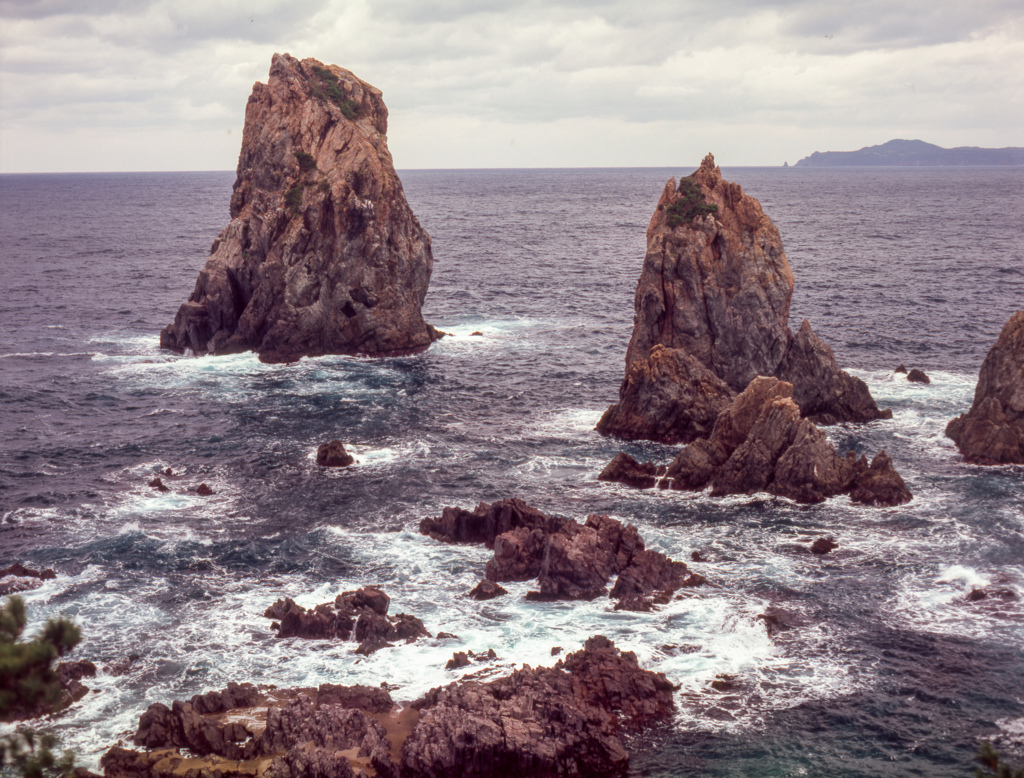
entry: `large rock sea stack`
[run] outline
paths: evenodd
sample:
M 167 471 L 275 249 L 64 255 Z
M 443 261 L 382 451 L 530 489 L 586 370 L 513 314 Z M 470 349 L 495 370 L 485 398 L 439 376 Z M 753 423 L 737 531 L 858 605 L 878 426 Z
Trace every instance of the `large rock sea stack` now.
M 710 153 L 692 176 L 667 182 L 647 231 L 647 251 L 636 291 L 634 329 L 626 357 L 626 376 L 620 391 L 620 401 L 606 412 L 596 428 L 603 434 L 629 439 L 651 439 L 666 443 L 683 443 L 709 435 L 719 412 L 757 376 L 773 376 L 793 384 L 793 397 L 803 417 L 822 424 L 890 418 L 891 413 L 879 410 L 864 382 L 840 370 L 830 348 L 813 333 L 806 319 L 794 335 L 788 325 L 794 281 L 779 232 L 755 198 L 745 194 L 739 185 L 724 180 Z
M 952 438 L 968 462 L 985 465 L 1024 464 L 1024 310 L 1013 314 L 1004 326 L 996 343 L 988 353 L 981 368 L 972 406 L 969 412 L 950 421 L 946 428 L 946 435 Z
M 230 204 L 231 221 L 214 242 L 191 296 L 160 335 L 162 347 L 199 354 L 220 354 L 254 350 L 264 362 L 293 361 L 301 357 L 327 354 L 402 355 L 422 351 L 440 335 L 420 315 L 433 264 L 430 238 L 410 210 L 386 144 L 387 112 L 379 90 L 338 67 L 275 53 L 267 84 L 256 83 L 248 102 L 236 180 Z

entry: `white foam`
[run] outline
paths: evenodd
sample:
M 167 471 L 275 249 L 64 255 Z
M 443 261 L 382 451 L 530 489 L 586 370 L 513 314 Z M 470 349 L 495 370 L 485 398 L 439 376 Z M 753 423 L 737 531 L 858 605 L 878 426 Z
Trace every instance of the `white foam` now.
M 987 586 L 991 582 L 988 578 L 981 575 L 975 569 L 959 565 L 951 565 L 944 568 L 935 579 L 935 583 L 940 584 L 946 584 L 957 583 L 967 589 L 972 589 Z

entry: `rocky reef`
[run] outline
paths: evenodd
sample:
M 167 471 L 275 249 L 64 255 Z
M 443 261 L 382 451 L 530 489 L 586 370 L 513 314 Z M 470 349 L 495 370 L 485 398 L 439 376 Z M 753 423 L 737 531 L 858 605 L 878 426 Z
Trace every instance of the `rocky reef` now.
M 625 774 L 630 760 L 621 735 L 668 717 L 673 709 L 673 686 L 663 674 L 641 669 L 633 652 L 622 652 L 603 636 L 595 636 L 552 668 L 523 668 L 491 682 L 465 680 L 435 689 L 405 707 L 396 705 L 386 691 L 370 687 L 322 685 L 316 689 L 273 690 L 240 683 L 167 706 L 156 702 L 142 715 L 133 743 L 147 751 L 112 747 L 101 760 L 106 778 L 140 778 L 146 776 L 218 775 L 224 778 L 290 778 L 307 775 L 335 778 L 375 775 L 387 778 L 432 778 L 445 775 L 492 777 L 515 775 L 548 776 L 611 776 Z
M 718 413 L 757 376 L 774 376 L 793 384 L 793 399 L 804 417 L 821 424 L 891 418 L 891 412 L 879 410 L 864 382 L 841 371 L 830 348 L 814 334 L 806 319 L 795 334 L 788 327 L 794 280 L 778 230 L 756 199 L 744 193 L 739 184 L 724 181 L 710 153 L 693 175 L 667 182 L 647 231 L 647 251 L 636 292 L 634 329 L 626 357 L 626 372 L 618 403 L 608 409 L 596 427 L 603 434 L 629 439 L 650 439 L 668 443 L 684 443 L 709 435 Z
M 968 462 L 981 465 L 1024 464 L 1024 311 L 1018 311 L 1010 317 L 982 364 L 972 406 L 968 412 L 951 420 L 944 431 L 955 443 Z
M 335 639 L 345 641 L 352 638 L 359 643 L 356 653 L 370 655 L 381 648 L 393 646 L 396 641 L 412 642 L 421 637 L 432 637 L 420 619 L 410 614 L 401 613 L 394 616 L 387 616 L 391 598 L 378 588 L 365 587 L 360 589 L 340 594 L 331 602 L 321 604 L 309 609 L 299 606 L 290 598 L 279 599 L 264 612 L 265 617 L 275 620 L 271 626 L 280 638 L 295 637 L 310 639 Z
M 509 498 L 491 504 L 481 503 L 472 511 L 456 507 L 445 507 L 440 518 L 426 518 L 421 523 L 420 532 L 443 542 L 482 543 L 494 551 L 493 558 L 487 562 L 485 574 L 487 582 L 537 581 L 538 588 L 527 593 L 527 599 L 539 601 L 593 599 L 603 596 L 618 600 L 617 609 L 650 610 L 656 600 L 667 601 L 678 589 L 706 584 L 703 576 L 689 571 L 685 563 L 670 559 L 660 552 L 647 550 L 636 528 L 604 515 L 590 514 L 582 525 L 571 519 L 546 515 L 517 498 Z M 609 592 L 607 586 L 613 577 L 616 581 Z
M 893 506 L 908 502 L 912 497 L 885 451 L 879 452 L 870 464 L 864 456 L 859 459 L 851 452 L 842 458 L 815 423 L 803 417 L 793 398 L 793 385 L 775 378 L 762 376 L 755 378 L 717 418 L 709 436 L 692 441 L 668 466 L 640 463 L 622 452 L 598 475 L 600 480 L 618 482 L 639 488 L 655 487 L 697 491 L 710 486 L 712 496 L 766 492 L 804 503 L 816 503 L 839 494 L 850 494 L 852 501 L 873 506 Z
M 323 354 L 403 355 L 425 350 L 440 334 L 422 319 L 421 309 L 432 270 L 431 241 L 407 203 L 386 143 L 388 113 L 379 90 L 342 68 L 275 53 L 267 84 L 256 83 L 247 105 L 241 150 L 230 208 L 231 221 L 212 244 L 211 253 L 191 295 L 161 334 L 161 346 L 180 352 L 220 354 L 252 350 L 265 362 L 281 362 Z

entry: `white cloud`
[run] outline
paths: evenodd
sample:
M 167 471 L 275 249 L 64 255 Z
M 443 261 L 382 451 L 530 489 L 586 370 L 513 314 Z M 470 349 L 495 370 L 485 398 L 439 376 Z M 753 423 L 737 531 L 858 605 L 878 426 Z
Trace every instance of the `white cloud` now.
M 665 165 L 695 162 L 710 149 L 726 164 L 780 164 L 819 150 L 860 147 L 898 137 L 917 137 L 943 145 L 1024 145 L 1024 88 L 1017 71 L 1024 56 L 1024 13 L 1017 0 L 864 2 L 841 6 L 801 0 L 721 0 L 715 4 L 658 0 L 639 6 L 619 0 L 528 0 L 516 4 L 478 0 L 298 0 L 155 0 L 143 2 L 48 0 L 0 0 L 0 171 L 87 169 L 231 169 L 235 166 L 246 99 L 254 80 L 265 80 L 271 54 L 279 51 L 340 64 L 383 90 L 390 112 L 390 144 L 399 167 Z M 146 153 L 158 141 L 162 151 Z

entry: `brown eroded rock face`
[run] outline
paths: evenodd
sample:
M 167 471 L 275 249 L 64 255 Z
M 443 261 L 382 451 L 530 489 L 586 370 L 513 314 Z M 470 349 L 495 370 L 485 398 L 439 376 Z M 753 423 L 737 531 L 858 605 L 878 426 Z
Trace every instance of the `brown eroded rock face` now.
M 946 428 L 946 435 L 954 441 L 968 462 L 985 465 L 1024 463 L 1024 310 L 1013 314 L 1004 326 L 997 341 L 988 353 L 981 368 L 972 406 L 968 412 L 950 421 Z
M 217 354 L 254 350 L 265 362 L 282 362 L 323 354 L 399 355 L 423 351 L 439 335 L 420 315 L 433 265 L 430 238 L 410 210 L 386 144 L 387 112 L 380 91 L 340 67 L 274 54 L 267 84 L 256 83 L 248 102 L 236 180 L 231 201 L 231 221 L 214 242 L 193 293 L 161 335 L 161 346 L 178 351 Z
M 793 384 L 793 397 L 804 417 L 820 423 L 867 421 L 892 415 L 878 409 L 864 382 L 840 370 L 829 347 L 815 336 L 806 320 L 795 335 L 788 326 L 794 280 L 778 230 L 756 200 L 743 192 L 741 186 L 723 179 L 710 154 L 692 176 L 667 183 L 647 231 L 647 252 L 636 291 L 634 332 L 626 354 L 626 377 L 620 389 L 620 402 L 605 413 L 597 427 L 600 433 L 628 439 L 644 438 L 666 442 L 686 442 L 709 435 L 717 413 L 758 375 L 779 377 Z M 685 212 L 686 201 L 702 203 L 703 212 Z M 710 377 L 688 359 L 703 365 Z
M 259 689 L 250 684 L 229 684 L 226 690 L 194 696 L 191 700 L 152 704 L 141 717 L 133 743 L 146 751 L 114 746 L 101 759 L 106 778 L 188 778 L 200 775 L 227 778 L 346 778 L 369 774 L 384 778 L 437 778 L 441 776 L 474 776 L 484 778 L 511 776 L 621 776 L 628 770 L 629 758 L 622 735 L 628 730 L 637 730 L 672 715 L 674 688 L 664 674 L 641 669 L 634 653 L 620 651 L 609 639 L 596 635 L 552 668 L 524 668 L 487 683 L 465 679 L 433 690 L 407 707 L 396 706 L 386 691 L 369 687 L 322 685 L 317 689 Z M 475 658 L 486 661 L 497 658 L 491 650 Z
M 752 381 L 718 417 L 710 437 L 697 440 L 684 448 L 667 468 L 633 462 L 626 454 L 619 454 L 600 476 L 601 480 L 618 481 L 631 486 L 697 490 L 710 486 L 712 496 L 766 492 L 805 503 L 816 503 L 838 494 L 849 493 L 852 501 L 875 506 L 893 506 L 908 502 L 912 496 L 883 450 L 871 464 L 850 454 L 841 458 L 823 432 L 809 419 L 803 418 L 793 398 L 793 385 L 777 378 L 760 376 Z M 643 479 L 636 475 L 646 473 L 650 477 Z
M 641 600 L 657 593 L 668 595 L 683 587 L 699 586 L 708 582 L 701 576 L 688 570 L 686 564 L 670 559 L 660 552 L 647 550 L 636 528 L 604 515 L 590 514 L 582 524 L 570 519 L 546 515 L 516 497 L 489 504 L 482 503 L 472 512 L 456 507 L 445 507 L 441 518 L 428 518 L 421 521 L 420 532 L 443 542 L 478 542 L 492 548 L 494 553 L 486 566 L 486 580 L 493 583 L 537 580 L 538 589 L 527 593 L 527 599 L 540 601 L 592 599 L 605 595 L 609 580 L 616 579 L 609 596 L 621 602 L 625 599 Z M 485 600 L 475 593 L 483 587 L 483 582 L 470 596 Z

